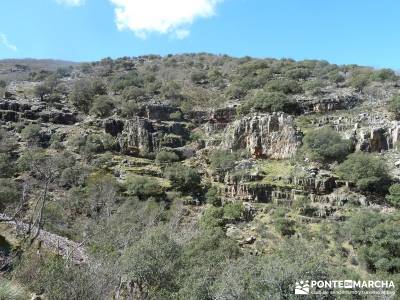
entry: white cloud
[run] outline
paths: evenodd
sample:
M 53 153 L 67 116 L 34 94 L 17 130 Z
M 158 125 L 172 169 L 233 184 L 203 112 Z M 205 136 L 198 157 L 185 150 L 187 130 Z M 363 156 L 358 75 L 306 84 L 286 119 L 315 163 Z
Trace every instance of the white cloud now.
M 9 49 L 13 51 L 17 51 L 17 47 L 9 41 L 6 35 L 2 33 L 0 33 L 0 45 L 2 45 Z
M 135 35 L 141 38 L 146 38 L 149 34 L 154 33 L 169 34 L 174 37 L 180 39 L 187 37 L 190 33 L 188 27 L 196 18 L 206 18 L 215 15 L 216 5 L 224 0 L 110 0 L 115 7 L 116 23 L 119 30 L 123 30 L 127 29 L 133 31 Z
M 69 6 L 79 6 L 83 5 L 85 0 L 54 0 L 59 4 Z

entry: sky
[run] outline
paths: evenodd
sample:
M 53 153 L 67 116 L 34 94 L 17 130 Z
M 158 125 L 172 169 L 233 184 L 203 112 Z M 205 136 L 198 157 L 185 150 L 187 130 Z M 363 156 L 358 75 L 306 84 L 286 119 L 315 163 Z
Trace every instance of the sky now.
M 207 52 L 217 54 L 226 54 L 237 57 L 243 56 L 303 59 L 323 59 L 336 64 L 355 64 L 400 69 L 400 0 L 333 0 L 329 1 L 317 0 L 0 0 L 0 58 L 49 58 L 76 61 L 92 61 L 107 57 L 136 56 L 148 54 L 158 54 L 162 55 L 180 53 Z

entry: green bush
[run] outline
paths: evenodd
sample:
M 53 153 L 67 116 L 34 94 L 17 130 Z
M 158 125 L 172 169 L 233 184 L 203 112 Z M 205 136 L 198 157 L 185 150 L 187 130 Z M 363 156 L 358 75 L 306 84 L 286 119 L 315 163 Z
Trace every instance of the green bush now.
M 275 92 L 257 91 L 254 95 L 246 97 L 247 101 L 242 104 L 238 109 L 238 114 L 246 114 L 253 110 L 263 112 L 277 112 L 279 111 L 292 114 L 295 114 L 299 112 L 299 107 L 298 103 L 292 100 L 282 92 Z
M 359 73 L 361 74 L 355 74 L 351 77 L 350 82 L 351 86 L 360 92 L 371 82 L 369 74 Z
M 143 80 L 139 74 L 136 70 L 132 70 L 125 74 L 115 76 L 112 80 L 111 85 L 112 90 L 115 92 L 119 92 L 129 87 L 143 87 Z
M 146 95 L 146 91 L 142 88 L 134 86 L 130 86 L 126 88 L 125 88 L 122 93 L 122 98 L 127 101 L 128 100 L 140 100 Z
M 82 79 L 77 81 L 74 85 L 71 93 L 69 96 L 70 101 L 76 108 L 85 113 L 88 113 L 92 105 L 93 100 L 96 95 L 105 95 L 107 92 L 107 88 L 104 83 L 99 79 L 95 79 L 91 80 L 87 79 Z
M 342 161 L 348 154 L 350 149 L 350 145 L 349 141 L 345 140 L 335 131 L 329 128 L 323 128 L 325 129 L 314 130 L 307 133 L 303 140 L 303 149 L 310 158 L 317 161 L 324 162 Z
M 21 186 L 17 183 L 14 181 L 10 179 L 0 179 L 0 208 L 2 209 L 6 208 L 9 204 L 13 205 L 14 204 L 20 199 L 21 195 Z
M 167 151 L 161 151 L 157 153 L 156 158 L 156 162 L 161 163 L 171 163 L 179 161 L 179 158 L 177 154 L 173 152 Z
M 15 165 L 9 154 L 0 152 L 0 178 L 2 178 L 13 177 L 15 173 L 16 170 Z
M 274 221 L 274 225 L 277 231 L 284 236 L 292 236 L 295 232 L 295 224 L 296 224 L 294 220 L 286 218 L 287 217 L 282 217 L 280 218 L 276 218 Z
M 243 212 L 244 211 L 243 204 L 240 202 L 230 202 L 232 203 L 228 203 L 223 206 L 224 217 L 228 219 L 239 220 L 242 218 Z
M 206 202 L 210 204 L 211 204 L 216 207 L 220 207 L 222 203 L 220 198 L 219 195 L 218 189 L 215 187 L 211 187 L 206 193 L 205 198 L 206 196 Z
M 108 96 L 104 95 L 100 95 L 95 97 L 94 97 L 91 109 L 90 110 L 90 114 L 93 114 L 99 117 L 107 117 L 111 115 L 115 105 L 114 101 Z
M 199 191 L 200 187 L 201 180 L 201 176 L 199 174 L 196 169 L 182 165 L 177 163 L 167 167 L 164 171 L 164 177 L 170 180 L 173 186 L 174 187 L 183 192 L 190 192 L 194 193 Z
M 384 68 L 376 71 L 372 73 L 372 80 L 377 81 L 393 81 L 397 79 L 396 73 L 393 70 Z
M 148 200 L 151 196 L 159 200 L 164 195 L 164 191 L 157 179 L 149 177 L 143 176 L 129 176 L 127 179 L 125 184 L 127 193 L 129 195 L 138 197 L 141 201 Z
M 345 228 L 351 241 L 356 247 L 357 253 L 361 259 L 366 265 L 367 269 L 374 272 L 379 271 L 383 271 L 395 274 L 400 271 L 400 255 L 398 243 L 398 237 L 400 233 L 399 220 L 399 214 L 390 215 L 382 214 L 370 211 L 360 211 L 360 212 L 352 216 L 347 223 Z
M 40 125 L 31 123 L 33 124 L 31 124 L 23 128 L 21 132 L 21 136 L 28 144 L 29 145 L 38 145 L 41 141 L 42 138 L 41 129 Z
M 282 79 L 277 79 L 271 81 L 266 84 L 265 89 L 270 92 L 280 92 L 286 94 L 295 94 L 300 93 L 303 91 L 301 86 L 298 82 L 294 80 Z
M 6 278 L 1 278 L 0 281 L 0 299 L 3 300 L 24 300 L 29 299 L 29 298 L 28 294 L 23 287 L 18 284 L 11 281 L 4 279 Z
M 388 183 L 390 181 L 387 167 L 385 162 L 371 154 L 363 153 L 355 153 L 350 155 L 349 155 L 347 159 L 339 165 L 336 169 L 337 174 L 343 179 L 355 183 L 359 190 L 375 192 L 386 192 Z
M 192 73 L 190 78 L 193 83 L 199 83 L 205 80 L 207 80 L 207 73 L 202 71 L 196 71 Z
M 234 152 L 227 151 L 221 150 L 216 150 L 211 153 L 210 158 L 210 165 L 213 170 L 218 171 L 222 171 L 224 172 L 230 170 L 234 167 L 237 160 L 239 160 L 239 156 L 238 153 Z
M 389 187 L 389 195 L 386 196 L 387 201 L 392 205 L 397 208 L 400 208 L 400 185 L 399 183 L 395 183 Z

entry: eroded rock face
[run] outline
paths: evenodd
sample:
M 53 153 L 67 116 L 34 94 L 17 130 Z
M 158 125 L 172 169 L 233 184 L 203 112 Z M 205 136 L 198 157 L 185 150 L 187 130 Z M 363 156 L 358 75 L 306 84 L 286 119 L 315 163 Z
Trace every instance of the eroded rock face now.
M 154 129 L 151 123 L 146 119 L 137 117 L 139 118 L 131 120 L 126 121 L 123 131 L 119 139 L 120 146 L 122 151 L 126 153 L 136 154 L 153 152 L 155 146 L 153 137 Z
M 134 155 L 138 154 L 140 155 L 155 152 L 164 147 L 173 148 L 183 147 L 184 146 L 189 135 L 188 131 L 181 123 L 175 122 L 154 122 L 148 119 L 138 117 L 131 120 L 127 120 L 119 137 L 119 142 L 121 150 L 125 153 Z
M 251 153 L 253 157 L 258 158 L 284 159 L 292 157 L 301 143 L 301 136 L 294 126 L 294 121 L 292 116 L 282 113 L 275 113 L 271 114 L 255 114 L 247 116 L 235 121 L 229 125 L 223 133 L 223 139 L 220 147 L 224 149 L 233 150 L 247 149 Z
M 400 138 L 400 124 L 392 124 L 390 125 L 384 125 L 380 127 L 374 128 L 367 128 L 355 129 L 351 137 L 356 150 L 368 152 L 380 152 L 388 150 L 393 149 L 396 144 Z

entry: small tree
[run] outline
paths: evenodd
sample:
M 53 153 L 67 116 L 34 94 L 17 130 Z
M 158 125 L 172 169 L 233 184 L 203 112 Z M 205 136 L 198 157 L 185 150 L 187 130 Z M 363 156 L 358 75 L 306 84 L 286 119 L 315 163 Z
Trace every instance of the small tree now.
M 363 153 L 356 153 L 349 155 L 347 159 L 337 167 L 336 171 L 341 178 L 355 183 L 358 188 L 364 191 L 379 192 L 386 192 L 389 180 L 389 176 L 385 162 L 371 154 Z
M 303 141 L 304 143 L 303 148 L 307 155 L 309 155 L 311 159 L 318 161 L 325 162 L 342 161 L 348 154 L 350 149 L 350 145 L 349 141 L 343 139 L 338 133 L 333 130 L 329 128 L 323 128 L 325 129 L 315 130 L 307 133 Z
M 389 195 L 386 196 L 387 201 L 391 204 L 397 208 L 400 208 L 400 184 L 398 183 L 394 183 L 396 184 L 391 185 L 389 189 Z
M 157 153 L 156 158 L 156 162 L 161 163 L 170 163 L 179 161 L 179 159 L 178 155 L 173 152 L 167 151 L 161 151 Z
M 90 113 L 95 115 L 99 117 L 107 117 L 111 115 L 113 110 L 115 106 L 114 101 L 109 97 L 105 95 L 99 95 L 94 98 L 92 106 L 90 110 Z
M 168 179 L 172 182 L 173 186 L 180 190 L 184 192 L 197 192 L 200 187 L 201 177 L 195 169 L 179 164 L 173 164 L 165 169 L 164 173 L 164 177 Z

